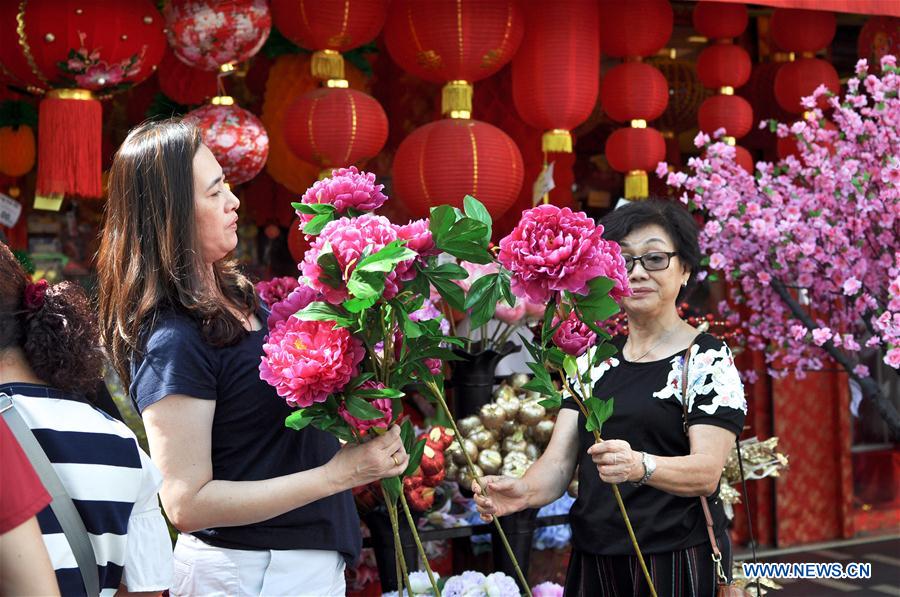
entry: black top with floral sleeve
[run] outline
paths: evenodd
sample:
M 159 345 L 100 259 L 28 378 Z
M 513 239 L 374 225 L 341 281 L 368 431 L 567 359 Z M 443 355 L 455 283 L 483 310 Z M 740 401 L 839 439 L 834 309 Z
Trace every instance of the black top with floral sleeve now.
M 625 338 L 618 338 L 613 341 L 620 353 L 598 365 L 591 373 L 595 397 L 615 399 L 613 415 L 602 427 L 603 439 L 627 440 L 633 449 L 661 456 L 682 456 L 690 453 L 689 440 L 684 431 L 681 383 L 683 352 L 658 361 L 633 363 L 625 360 L 621 351 Z M 692 348 L 688 374 L 688 425 L 704 424 L 721 427 L 740 435 L 747 409 L 743 387 L 730 350 L 723 342 L 708 334 L 700 334 Z M 688 548 L 708 541 L 701 506 L 697 497 L 681 497 L 647 486 L 636 487 L 628 482 L 618 486 L 641 549 L 646 554 L 663 553 Z M 574 547 L 582 551 L 599 555 L 631 555 L 633 550 L 621 515 L 609 484 L 602 482 L 587 450 L 594 442 L 593 434 L 584 429 L 585 417 L 579 413 L 579 493 L 571 511 Z M 725 516 L 717 491 L 708 498 L 717 531 L 724 528 Z M 578 409 L 572 398 L 565 398 L 563 408 Z M 584 367 L 589 359 L 584 355 L 579 361 Z

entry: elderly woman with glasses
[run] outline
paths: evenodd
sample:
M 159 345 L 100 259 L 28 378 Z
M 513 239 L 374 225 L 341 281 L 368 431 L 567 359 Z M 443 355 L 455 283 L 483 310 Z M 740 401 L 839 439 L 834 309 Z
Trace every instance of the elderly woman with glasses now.
M 605 596 L 650 594 L 610 487 L 618 484 L 658 595 L 707 597 L 715 594 L 716 574 L 706 522 L 698 496 L 707 496 L 724 569 L 730 572 L 730 547 L 725 527 L 726 520 L 718 489 L 723 466 L 744 422 L 747 408 L 742 385 L 729 348 L 720 340 L 693 327 L 679 317 L 677 305 L 696 276 L 700 258 L 696 224 L 687 211 L 675 202 L 653 200 L 631 203 L 604 218 L 605 237 L 621 244 L 632 293 L 623 303 L 630 333 L 613 341 L 619 351 L 593 371 L 594 396 L 615 399 L 614 415 L 603 426 L 604 441 L 596 444 L 575 404 L 566 399 L 547 449 L 521 479 L 491 476 L 480 480 L 487 485 L 488 497 L 475 497 L 484 519 L 546 504 L 563 494 L 578 464 L 579 493 L 570 513 L 574 547 L 566 579 L 566 595 Z M 687 420 L 685 422 L 681 384 L 684 356 L 690 345 Z

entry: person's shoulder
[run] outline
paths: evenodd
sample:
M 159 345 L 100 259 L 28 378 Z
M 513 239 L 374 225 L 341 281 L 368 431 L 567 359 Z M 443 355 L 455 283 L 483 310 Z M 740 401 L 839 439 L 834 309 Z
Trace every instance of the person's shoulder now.
M 705 332 L 701 332 L 695 340 L 695 344 L 698 348 L 697 352 L 703 353 L 701 352 L 713 351 L 717 352 L 726 351 L 730 353 L 730 349 L 724 341 L 709 333 Z
M 192 342 L 199 342 L 201 338 L 200 329 L 198 323 L 188 315 L 171 309 L 162 309 L 153 314 L 145 323 L 144 336 L 145 345 L 148 350 L 155 348 L 161 345 L 167 345 L 171 343 Z

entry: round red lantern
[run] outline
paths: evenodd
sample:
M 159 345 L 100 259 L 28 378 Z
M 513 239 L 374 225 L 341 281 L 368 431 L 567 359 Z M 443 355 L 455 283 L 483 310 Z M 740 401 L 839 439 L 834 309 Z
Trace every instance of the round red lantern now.
M 791 155 L 799 159 L 801 155 L 798 146 L 797 140 L 794 135 L 790 134 L 786 137 L 779 137 L 777 140 L 777 153 L 779 158 L 783 159 Z M 837 126 L 829 120 L 825 120 L 822 128 L 828 131 L 838 131 Z M 834 148 L 832 143 L 827 142 L 815 141 L 814 143 L 819 144 L 824 147 L 832 154 L 834 153 Z
M 258 52 L 268 37 L 271 27 L 271 17 L 266 0 L 229 0 L 225 2 L 214 0 L 169 0 L 164 9 L 169 43 L 179 59 L 189 66 L 203 70 L 217 70 L 224 65 L 230 65 L 247 60 Z
M 161 91 L 168 97 L 181 104 L 188 105 L 194 105 L 203 103 L 217 94 L 217 73 L 213 71 L 202 70 L 189 66 L 176 57 L 174 53 L 169 48 L 158 68 L 158 78 Z
M 293 259 L 297 262 L 301 262 L 310 246 L 305 234 L 302 231 L 302 224 L 299 218 L 295 218 L 290 225 L 287 239 L 288 249 Z
M 32 127 L 24 124 L 6 125 L 0 126 L 0 174 L 15 178 L 26 175 L 34 167 L 36 155 L 35 136 Z
M 601 104 L 609 117 L 618 122 L 623 122 L 636 119 L 651 121 L 662 115 L 666 108 L 669 97 L 668 83 L 664 75 L 654 66 L 640 62 L 623 62 L 609 70 L 603 79 L 600 94 Z
M 886 55 L 900 56 L 900 17 L 874 16 L 869 18 L 861 29 L 858 40 L 858 58 L 867 59 L 870 72 L 880 72 L 880 62 L 882 57 Z
M 748 13 L 746 5 L 742 3 L 732 3 L 701 1 L 696 4 L 692 14 L 693 26 L 699 33 L 711 39 L 734 38 L 742 34 L 748 23 Z
M 226 96 L 214 98 L 219 104 L 206 105 L 190 112 L 183 118 L 199 128 L 202 134 L 203 142 L 212 152 L 223 169 L 226 181 L 232 185 L 238 185 L 251 179 L 258 174 L 265 164 L 268 153 L 268 135 L 261 121 L 253 114 L 235 105 L 226 103 L 232 98 Z
M 728 43 L 718 43 L 703 49 L 700 54 L 697 61 L 697 73 L 703 85 L 708 88 L 717 89 L 724 87 L 738 88 L 746 84 L 750 77 L 752 69 L 751 58 L 747 51 L 742 47 Z
M 740 138 L 749 133 L 753 125 L 753 112 L 750 103 L 742 97 L 733 95 L 717 95 L 706 100 L 701 106 L 698 113 L 699 126 L 701 130 L 710 134 L 721 128 L 726 129 L 726 135 L 735 138 Z
M 41 125 L 38 131 L 38 166 L 37 195 L 59 197 L 68 194 L 90 197 L 101 197 L 101 106 L 94 96 L 102 97 L 139 83 L 151 75 L 162 58 L 165 47 L 162 19 L 151 0 L 139 0 L 112 3 L 101 0 L 32 0 L 28 2 L 0 2 L 0 60 L 6 81 L 37 94 L 46 94 L 39 108 Z
M 815 52 L 829 45 L 836 32 L 836 21 L 834 13 L 817 10 L 778 8 L 773 13 L 771 21 L 771 30 L 773 39 L 780 48 L 786 51 L 801 52 Z
M 664 160 L 666 155 L 665 140 L 660 132 L 652 128 L 642 128 L 626 127 L 615 130 L 607 139 L 605 148 L 608 164 L 615 170 L 626 174 L 625 187 L 625 198 L 632 198 L 647 197 L 649 190 L 647 172 L 655 170 L 658 163 Z
M 753 174 L 755 169 L 753 157 L 748 150 L 740 146 L 735 146 L 735 160 L 738 165 L 745 169 L 748 173 Z
M 600 56 L 598 32 L 598 12 L 596 0 L 570 0 L 554 7 L 553 11 L 547 12 L 544 4 L 536 2 L 524 3 L 525 25 L 525 38 L 512 63 L 512 76 L 513 98 L 516 109 L 526 123 L 545 132 L 542 141 L 543 152 L 572 152 L 572 145 L 570 131 L 589 117 L 596 103 L 599 82 Z
M 668 43 L 673 27 L 673 10 L 668 0 L 600 0 L 600 36 L 602 53 L 613 57 L 646 56 L 654 54 Z
M 362 92 L 346 88 L 321 88 L 305 94 L 288 107 L 284 114 L 283 125 L 284 138 L 291 150 L 302 159 L 316 163 L 323 167 L 330 166 L 335 167 L 348 166 L 375 156 L 385 144 L 388 132 L 388 122 L 385 112 L 376 99 Z
M 816 58 L 802 58 L 793 62 L 785 63 L 778 71 L 775 77 L 775 96 L 778 103 L 784 110 L 795 114 L 804 111 L 801 101 L 802 97 L 810 96 L 822 83 L 833 93 L 840 93 L 840 83 L 838 74 L 834 67 L 827 61 Z M 827 104 L 824 97 L 819 99 L 819 108 L 825 108 Z
M 462 208 L 463 197 L 468 194 L 481 201 L 495 220 L 499 219 L 514 202 L 520 191 L 523 180 L 523 163 L 521 153 L 513 141 L 499 129 L 487 123 L 468 119 L 442 119 L 414 130 L 400 145 L 395 155 L 393 170 L 394 193 L 405 205 L 413 217 L 426 217 L 432 206 L 447 204 Z

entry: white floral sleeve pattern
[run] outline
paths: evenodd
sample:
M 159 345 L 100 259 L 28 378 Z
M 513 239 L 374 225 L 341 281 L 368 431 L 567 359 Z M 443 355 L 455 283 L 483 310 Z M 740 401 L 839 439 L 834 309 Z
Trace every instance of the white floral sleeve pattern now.
M 698 344 L 693 345 L 691 350 L 688 385 L 688 415 L 698 414 L 698 410 L 707 415 L 715 415 L 720 408 L 734 409 L 746 414 L 747 406 L 742 383 L 730 349 L 722 342 L 719 347 L 702 350 Z M 683 357 L 679 355 L 670 359 L 671 367 L 665 387 L 653 394 L 655 398 L 661 399 L 674 398 L 680 402 L 682 401 L 681 381 L 683 368 Z

